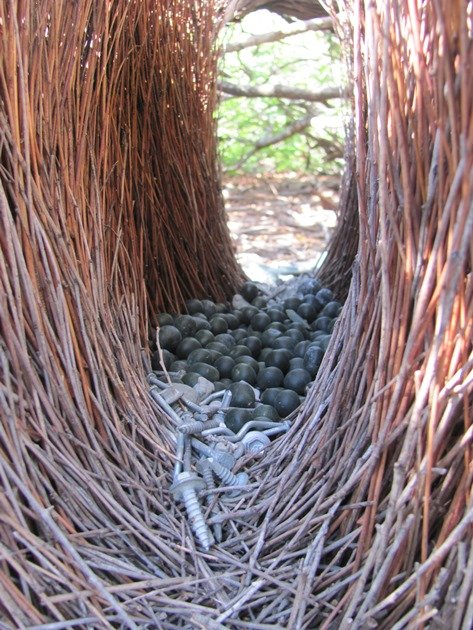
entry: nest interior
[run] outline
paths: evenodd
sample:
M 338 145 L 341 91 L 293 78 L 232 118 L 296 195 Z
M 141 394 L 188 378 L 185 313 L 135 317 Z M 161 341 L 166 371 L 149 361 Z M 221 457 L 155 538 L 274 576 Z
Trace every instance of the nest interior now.
M 188 525 L 169 493 L 176 441 L 170 425 L 147 396 L 148 330 L 158 310 L 181 308 L 185 298 L 209 296 L 222 301 L 238 287 L 242 277 L 231 248 L 220 191 L 214 128 L 216 36 L 232 4 L 185 0 L 106 3 L 2 0 L 0 4 L 0 416 L 0 624 L 2 628 L 265 628 L 468 627 L 473 617 L 472 487 L 473 295 L 473 93 L 471 86 L 473 51 L 471 2 L 371 0 L 340 3 L 339 28 L 347 48 L 353 95 L 353 120 L 347 142 L 347 168 L 341 192 L 340 221 L 319 278 L 347 298 L 317 379 L 290 431 L 248 467 L 252 491 L 227 507 L 221 517 L 234 533 L 207 553 L 196 547 Z

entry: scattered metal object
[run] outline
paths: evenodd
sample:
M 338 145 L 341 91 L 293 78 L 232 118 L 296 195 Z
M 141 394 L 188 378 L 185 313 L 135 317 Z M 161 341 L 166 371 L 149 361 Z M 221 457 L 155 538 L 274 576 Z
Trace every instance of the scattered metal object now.
M 177 479 L 171 486 L 170 491 L 176 499 L 181 499 L 185 505 L 190 524 L 201 546 L 207 551 L 214 542 L 213 537 L 204 519 L 199 501 L 197 496 L 197 492 L 205 487 L 205 481 L 194 473 L 185 471 L 178 474 Z
M 199 421 L 199 420 L 185 424 L 179 425 L 179 431 L 186 434 L 201 434 L 203 431 L 211 429 L 220 427 L 223 421 L 217 418 L 211 420 Z
M 182 377 L 185 373 L 185 371 L 183 370 L 176 371 L 170 372 L 171 371 L 154 370 L 152 373 L 159 377 L 160 376 L 176 378 L 182 378 Z
M 237 460 L 245 454 L 245 450 L 244 446 L 241 442 L 239 443 L 235 443 L 237 444 L 230 443 L 230 445 L 233 449 L 232 453 Z
M 167 383 L 159 379 L 154 372 L 150 372 L 147 376 L 148 383 L 151 385 L 155 385 L 159 387 L 160 389 L 164 389 L 168 387 L 170 383 Z
M 185 445 L 183 459 L 183 463 L 184 471 L 188 471 L 188 472 L 192 470 L 192 451 L 190 442 L 189 438 L 185 435 Z
M 177 433 L 176 452 L 176 461 L 174 466 L 173 481 L 177 481 L 178 476 L 183 470 L 183 462 L 184 454 L 187 438 L 183 433 Z
M 154 385 L 150 388 L 149 393 L 150 396 L 165 413 L 178 425 L 180 425 L 182 421 L 180 417 L 174 409 L 166 401 L 161 395 L 158 387 Z
M 203 478 L 206 484 L 207 491 L 211 491 L 216 489 L 212 468 L 207 458 L 203 457 L 197 463 L 196 468 Z M 221 523 L 213 523 L 212 529 L 216 542 L 222 542 L 222 527 Z M 207 493 L 205 498 L 207 505 L 211 505 L 213 501 L 211 494 Z M 213 509 L 210 514 L 214 515 L 217 514 L 218 510 Z
M 171 386 L 161 391 L 161 395 L 164 401 L 170 405 L 172 405 L 178 401 L 182 398 L 182 393 L 178 390 Z
M 184 384 L 160 380 L 156 371 L 146 375 L 150 386 L 149 395 L 176 426 L 176 458 L 173 471 L 173 481 L 170 490 L 174 497 L 183 500 L 191 526 L 197 540 L 203 549 L 208 550 L 215 541 L 221 542 L 223 536 L 222 523 L 214 523 L 211 531 L 206 523 L 199 500 L 198 493 L 205 489 L 204 495 L 206 504 L 210 506 L 212 516 L 218 514 L 217 502 L 222 498 L 214 494 L 216 486 L 214 474 L 227 486 L 232 487 L 227 496 L 235 496 L 242 493 L 241 487 L 248 484 L 249 478 L 247 472 L 231 473 L 232 469 L 239 458 L 248 453 L 255 454 L 260 452 L 270 444 L 270 436 L 287 431 L 292 424 L 288 421 L 277 423 L 267 420 L 255 420 L 246 423 L 237 435 L 225 425 L 225 416 L 230 406 L 232 395 L 230 390 L 214 392 L 212 383 L 201 377 L 193 388 Z M 196 453 L 202 456 L 195 462 Z M 193 471 L 193 466 L 200 475 Z
M 268 436 L 277 435 L 277 434 L 287 432 L 291 426 L 291 422 L 287 420 L 286 420 L 279 423 L 274 423 L 274 426 L 269 428 L 270 429 L 263 429 L 263 433 Z
M 220 404 L 218 400 L 216 400 L 207 405 L 202 405 L 202 413 L 205 414 L 208 418 L 212 418 L 220 409 Z
M 288 318 L 292 321 L 296 323 L 298 323 L 302 325 L 306 328 L 310 328 L 308 322 L 292 309 L 286 309 L 286 313 Z
M 219 399 L 222 398 L 227 390 L 219 390 L 221 391 L 213 392 L 214 393 L 208 395 L 205 399 L 201 400 L 201 405 L 204 406 L 209 404 L 214 401 Z
M 236 458 L 230 453 L 218 450 L 214 448 L 210 447 L 195 438 L 191 438 L 191 444 L 194 449 L 201 454 L 206 456 L 210 458 L 214 458 L 219 464 L 228 469 L 232 469 L 236 462 Z
M 205 437 L 213 435 L 225 436 L 228 441 L 233 442 L 237 442 L 241 441 L 245 434 L 249 431 L 255 429 L 259 429 L 268 435 L 274 435 L 285 432 L 289 429 L 291 425 L 290 421 L 283 421 L 279 423 L 268 421 L 257 420 L 247 422 L 237 434 L 236 434 L 223 423 L 214 428 L 210 428 L 202 430 L 202 436 Z
M 194 413 L 202 413 L 203 411 L 200 405 L 199 405 L 193 401 L 188 398 L 182 396 L 181 400 L 184 405 L 191 411 Z
M 204 412 L 196 412 L 193 417 L 196 422 L 204 423 L 205 422 L 209 419 L 207 414 Z
M 244 446 L 246 453 L 251 454 L 256 454 L 260 452 L 269 445 L 271 441 L 269 437 L 265 433 L 258 431 L 249 431 L 242 439 L 242 443 Z
M 205 377 L 200 376 L 197 381 L 193 388 L 198 396 L 198 400 L 200 401 L 204 400 L 210 395 L 214 392 L 214 386 L 211 382 L 204 378 Z
M 230 429 L 224 425 L 219 425 L 218 427 L 206 429 L 202 432 L 202 436 L 206 437 L 207 436 L 215 435 L 222 436 L 235 437 L 235 433 Z
M 242 427 L 238 433 L 233 436 L 228 436 L 228 441 L 234 442 L 241 441 L 246 434 L 251 430 L 256 429 L 262 429 L 271 430 L 277 428 L 280 430 L 277 432 L 282 432 L 287 431 L 291 424 L 281 423 L 276 423 L 272 421 L 263 421 L 255 420 L 248 422 Z
M 197 470 L 201 475 L 206 483 L 207 489 L 210 490 L 215 490 L 215 484 L 212 469 L 209 462 L 208 458 L 203 457 L 197 462 L 196 466 Z
M 249 480 L 248 474 L 244 472 L 234 474 L 223 466 L 217 461 L 212 457 L 208 459 L 208 460 L 211 467 L 214 473 L 222 480 L 225 485 L 234 487 L 243 486 L 247 485 Z M 234 495 L 239 494 L 242 490 L 233 490 L 231 494 Z

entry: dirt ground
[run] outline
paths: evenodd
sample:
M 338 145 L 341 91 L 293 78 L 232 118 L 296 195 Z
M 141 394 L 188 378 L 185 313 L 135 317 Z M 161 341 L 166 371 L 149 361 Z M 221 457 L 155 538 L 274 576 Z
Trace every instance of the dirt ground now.
M 335 225 L 338 200 L 339 178 L 330 176 L 318 177 L 294 175 L 241 176 L 224 179 L 224 195 L 229 226 L 240 263 L 251 279 L 264 282 L 292 273 L 291 269 L 298 271 L 308 271 L 314 267 L 330 236 Z

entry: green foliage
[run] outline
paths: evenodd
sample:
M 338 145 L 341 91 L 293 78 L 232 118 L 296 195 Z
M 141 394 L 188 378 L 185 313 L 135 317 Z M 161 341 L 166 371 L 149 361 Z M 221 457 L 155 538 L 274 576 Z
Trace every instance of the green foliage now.
M 218 121 L 219 146 L 223 167 L 226 172 L 285 172 L 289 171 L 334 173 L 340 170 L 344 134 L 343 123 L 345 104 L 340 100 L 333 100 L 326 105 L 286 99 L 233 97 L 224 96 L 217 111 Z M 344 77 L 339 42 L 333 33 L 309 31 L 277 42 L 263 44 L 223 55 L 220 70 L 220 78 L 236 85 L 281 85 L 315 91 L 326 86 L 344 85 Z M 286 23 L 281 18 L 266 11 L 258 11 L 247 16 L 238 24 L 230 24 L 225 35 L 225 42 L 241 41 L 256 33 L 263 33 L 277 30 Z M 275 136 L 296 121 L 307 116 L 311 110 L 314 114 L 311 123 L 303 132 L 295 134 L 276 144 L 255 151 L 255 141 Z

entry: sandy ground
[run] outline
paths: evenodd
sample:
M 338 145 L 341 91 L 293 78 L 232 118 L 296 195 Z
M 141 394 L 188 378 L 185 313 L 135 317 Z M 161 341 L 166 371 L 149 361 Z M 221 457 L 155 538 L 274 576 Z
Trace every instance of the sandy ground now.
M 240 176 L 224 180 L 224 194 L 229 226 L 239 261 L 249 277 L 256 281 L 269 282 L 293 273 L 313 269 L 325 247 L 335 225 L 339 182 L 337 177 L 318 177 L 278 175 Z

